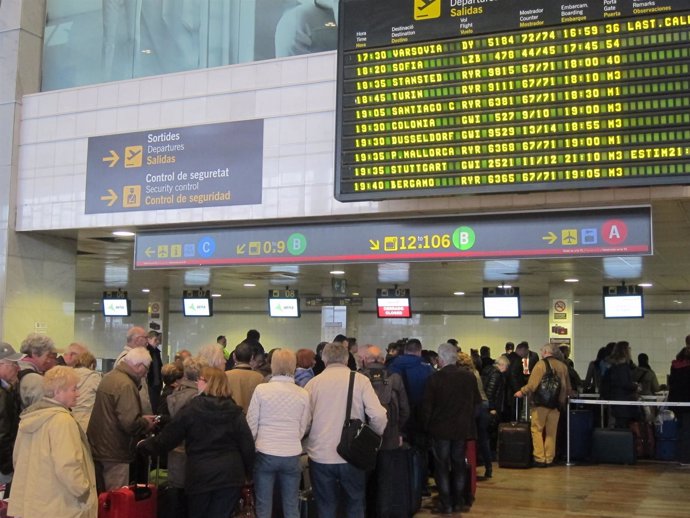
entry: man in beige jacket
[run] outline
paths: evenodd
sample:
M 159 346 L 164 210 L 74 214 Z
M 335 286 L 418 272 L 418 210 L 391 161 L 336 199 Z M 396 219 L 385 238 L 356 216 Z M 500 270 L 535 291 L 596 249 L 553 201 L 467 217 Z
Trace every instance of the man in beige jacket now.
M 567 398 L 571 392 L 571 386 L 566 365 L 555 357 L 556 346 L 548 343 L 541 347 L 542 360 L 536 363 L 531 373 L 527 384 L 515 393 L 515 397 L 530 396 L 531 412 L 531 429 L 533 444 L 534 465 L 538 467 L 546 467 L 553 463 L 556 452 L 556 439 L 560 414 L 560 409 L 566 407 Z M 535 399 L 534 395 L 538 390 L 543 377 L 547 371 L 547 362 L 560 381 L 560 387 L 558 395 L 558 403 L 556 409 L 545 406 Z

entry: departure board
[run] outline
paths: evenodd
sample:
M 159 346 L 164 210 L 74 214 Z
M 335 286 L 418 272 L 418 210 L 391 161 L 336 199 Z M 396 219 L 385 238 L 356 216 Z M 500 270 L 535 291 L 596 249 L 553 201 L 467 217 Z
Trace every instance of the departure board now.
M 690 0 L 396 0 L 344 0 L 340 2 L 338 70 L 336 169 L 335 196 L 340 201 L 375 200 L 429 196 L 690 183 Z

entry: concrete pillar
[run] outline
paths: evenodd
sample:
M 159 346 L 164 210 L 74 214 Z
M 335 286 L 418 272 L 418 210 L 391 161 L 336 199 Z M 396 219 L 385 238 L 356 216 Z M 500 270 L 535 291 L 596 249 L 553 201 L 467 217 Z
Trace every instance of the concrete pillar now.
M 74 332 L 74 318 L 76 243 L 73 239 L 14 233 L 15 225 L 20 127 L 19 123 L 23 95 L 40 92 L 41 63 L 46 0 L 1 0 L 0 5 L 0 337 L 16 346 L 30 332 L 46 333 L 55 339 L 58 346 L 65 346 L 72 340 Z

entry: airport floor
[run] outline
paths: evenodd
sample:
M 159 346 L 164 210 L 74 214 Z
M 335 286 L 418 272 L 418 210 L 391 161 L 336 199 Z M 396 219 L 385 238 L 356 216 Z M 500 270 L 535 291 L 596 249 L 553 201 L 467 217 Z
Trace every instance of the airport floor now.
M 560 465 L 542 469 L 533 468 L 528 470 L 500 469 L 495 463 L 493 478 L 487 481 L 478 482 L 476 500 L 470 511 L 461 515 L 474 518 L 563 518 L 567 517 L 590 518 L 600 517 L 615 518 L 643 517 L 656 518 L 690 518 L 690 466 L 682 467 L 675 463 L 641 461 L 632 466 L 604 465 Z M 426 518 L 439 515 L 431 514 L 432 498 L 427 498 L 414 518 Z M 443 516 L 461 516 L 456 514 Z

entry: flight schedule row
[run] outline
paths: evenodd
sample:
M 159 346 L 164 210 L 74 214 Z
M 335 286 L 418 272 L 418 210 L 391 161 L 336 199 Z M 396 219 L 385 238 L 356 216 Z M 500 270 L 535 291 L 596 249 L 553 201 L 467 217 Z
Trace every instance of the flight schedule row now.
M 586 86 L 582 88 L 507 94 L 474 96 L 470 98 L 459 96 L 457 87 L 440 87 L 423 91 L 420 102 L 404 103 L 386 103 L 384 98 L 382 106 L 364 106 L 344 111 L 341 118 L 344 123 L 372 120 L 391 119 L 397 121 L 398 127 L 381 126 L 380 131 L 389 131 L 399 129 L 416 129 L 405 122 L 405 118 L 420 116 L 427 117 L 442 114 L 453 114 L 478 110 L 491 110 L 508 107 L 528 107 L 574 102 L 586 105 L 624 99 L 639 99 L 652 109 L 657 110 L 676 102 L 675 98 L 667 97 L 672 95 L 686 98 L 690 93 L 690 80 L 668 80 L 662 83 L 656 82 L 640 83 L 610 86 Z M 377 130 L 355 126 L 355 133 Z M 410 119 L 412 126 L 415 119 Z
M 690 14 L 685 14 L 656 18 L 645 18 L 632 20 L 624 23 L 616 22 L 600 22 L 596 24 L 527 31 L 514 34 L 505 34 L 425 43 L 381 49 L 351 51 L 344 55 L 344 62 L 346 73 L 352 75 L 348 70 L 366 70 L 372 73 L 386 73 L 380 68 L 366 68 L 370 65 L 379 64 L 387 65 L 422 58 L 461 53 L 465 56 L 474 56 L 460 64 L 470 64 L 476 55 L 490 61 L 499 61 L 507 59 L 525 59 L 562 54 L 585 52 L 594 52 L 616 48 L 634 48 L 652 45 L 680 43 L 689 41 L 687 30 L 690 25 Z M 348 68 L 352 66 L 365 64 L 365 68 L 358 67 Z M 367 74 L 354 72 L 355 76 Z M 394 71 L 392 67 L 386 69 L 390 72 Z
M 690 165 L 686 162 L 667 163 L 651 166 L 619 165 L 609 165 L 590 167 L 574 167 L 562 169 L 538 169 L 522 172 L 509 171 L 501 172 L 490 172 L 484 171 L 458 174 L 457 170 L 447 169 L 443 175 L 433 175 L 422 177 L 393 176 L 385 178 L 365 179 L 352 179 L 343 183 L 343 193 L 355 193 L 397 191 L 420 191 L 420 194 L 436 190 L 455 192 L 469 191 L 479 187 L 479 192 L 486 191 L 482 187 L 495 191 L 515 191 L 516 187 L 532 185 L 532 190 L 540 190 L 539 184 L 545 189 L 549 189 L 549 184 L 562 183 L 580 183 L 605 180 L 627 180 L 643 186 L 651 177 L 676 177 L 690 174 Z

